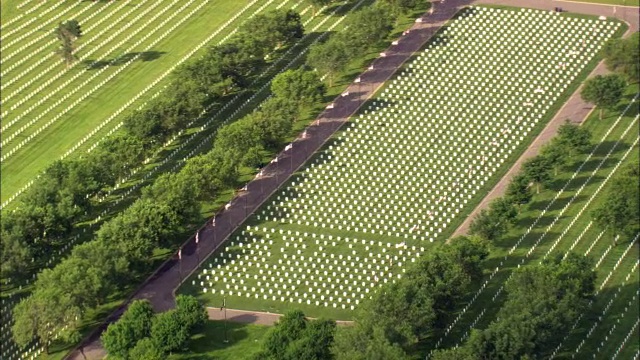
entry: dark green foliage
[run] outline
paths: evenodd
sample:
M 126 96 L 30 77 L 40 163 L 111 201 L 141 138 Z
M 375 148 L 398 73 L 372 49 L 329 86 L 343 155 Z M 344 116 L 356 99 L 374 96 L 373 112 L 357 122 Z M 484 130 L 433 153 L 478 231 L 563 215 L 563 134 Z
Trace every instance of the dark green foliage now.
M 165 353 L 169 353 L 181 350 L 185 347 L 187 341 L 190 335 L 188 327 L 182 320 L 181 316 L 175 309 L 155 315 L 155 316 L 151 330 L 151 338 L 157 349 Z
M 305 32 L 298 13 L 292 10 L 274 10 L 267 13 L 257 15 L 240 27 L 240 39 L 251 39 L 255 44 L 255 48 L 259 49 L 255 56 L 262 58 L 275 49 L 287 45 L 291 44 L 302 37 Z
M 342 39 L 338 37 L 331 37 L 328 41 L 311 46 L 307 60 L 308 65 L 324 74 L 328 74 L 329 82 L 329 86 L 333 85 L 334 76 L 338 73 L 345 70 L 350 60 L 350 50 Z
M 356 313 L 356 325 L 348 334 L 348 339 L 338 339 L 333 352 L 340 358 L 347 358 L 356 354 L 368 354 L 374 358 L 381 358 L 374 353 L 388 354 L 389 358 L 404 358 L 403 351 L 408 351 L 420 341 L 433 335 L 435 330 L 443 327 L 452 315 L 472 280 L 480 277 L 482 273 L 480 264 L 488 255 L 488 244 L 477 238 L 459 237 L 451 240 L 451 245 L 446 245 L 433 249 L 407 270 L 403 276 L 394 283 L 384 284 L 373 294 L 371 299 L 360 304 Z M 363 358 L 361 355 L 354 358 Z
M 523 174 L 521 173 L 514 176 L 508 185 L 505 196 L 517 206 L 523 205 L 529 202 L 533 196 L 530 190 L 529 186 L 530 180 Z
M 276 76 L 271 83 L 271 90 L 274 96 L 281 101 L 289 101 L 295 103 L 300 109 L 322 101 L 326 91 L 326 87 L 321 81 L 317 72 L 311 71 L 304 68 L 300 68 L 295 70 L 288 70 Z M 283 104 L 278 104 L 278 107 L 287 107 Z
M 335 321 L 323 319 L 308 321 L 300 310 L 293 310 L 286 313 L 267 334 L 263 344 L 263 350 L 254 358 L 259 359 L 287 360 L 308 359 L 315 359 L 319 360 L 332 358 L 330 351 L 331 346 L 333 342 L 336 326 Z
M 619 236 L 631 238 L 640 231 L 640 190 L 638 186 L 640 183 L 640 171 L 637 164 L 632 164 L 624 169 L 614 178 L 608 191 L 604 203 L 593 211 L 592 216 L 595 223 L 602 229 L 606 229 L 611 231 L 614 241 Z
M 481 236 L 483 238 L 492 241 L 498 240 L 508 231 L 510 226 L 514 224 L 517 218 L 518 211 L 509 197 L 496 198 L 491 202 L 488 209 L 482 209 L 478 215 L 473 220 L 470 226 L 470 233 Z
M 371 6 L 355 12 L 348 22 L 349 30 L 340 34 L 344 41 L 348 49 L 352 50 L 352 56 L 356 57 L 362 52 L 370 50 L 378 45 L 388 37 L 393 27 L 394 18 L 390 7 L 386 6 Z
M 400 15 L 409 13 L 412 10 L 418 9 L 423 7 L 426 5 L 426 1 L 422 0 L 384 0 L 383 3 L 389 7 L 396 18 Z
M 154 317 L 154 313 L 150 303 L 145 300 L 137 300 L 132 303 L 120 319 L 116 322 L 111 324 L 103 334 L 101 338 L 103 345 L 111 357 L 115 357 L 123 359 L 138 359 L 135 357 L 129 357 L 130 353 L 142 339 L 147 338 L 151 332 L 152 321 Z M 136 353 L 142 351 L 142 349 L 137 349 Z
M 636 32 L 629 37 L 625 39 L 618 38 L 612 39 L 605 44 L 604 51 L 605 62 L 609 70 L 622 74 L 631 82 L 637 82 L 640 77 L 640 33 Z
M 313 15 L 314 17 L 317 13 L 318 9 L 322 8 L 321 7 L 329 5 L 332 1 L 333 0 L 309 0 L 309 1 L 313 8 Z
M 593 263 L 586 257 L 570 253 L 565 259 L 560 255 L 544 261 L 540 264 L 519 268 L 506 283 L 507 298 L 496 319 L 484 330 L 474 330 L 465 344 L 459 350 L 445 350 L 437 353 L 436 359 L 515 359 L 544 357 L 552 351 L 563 338 L 557 334 L 563 334 L 570 330 L 577 318 L 586 312 L 595 290 L 596 275 L 593 269 Z
M 189 332 L 193 332 L 202 328 L 208 319 L 208 315 L 204 306 L 193 296 L 181 295 L 176 296 L 176 310 L 181 319 L 181 322 L 188 328 Z
M 351 328 L 341 336 L 336 338 L 335 345 L 332 350 L 336 360 L 406 360 L 410 358 L 399 345 L 391 343 L 386 337 L 383 330 L 377 327 L 370 329 L 370 333 L 366 333 L 357 323 L 355 327 Z
M 157 348 L 151 338 L 145 338 L 138 341 L 134 348 L 129 351 L 129 359 L 142 360 L 161 360 L 166 359 L 166 354 L 162 352 L 159 348 Z
M 602 119 L 603 109 L 611 109 L 620 102 L 626 85 L 626 80 L 621 76 L 616 74 L 604 75 L 598 75 L 593 78 L 589 79 L 585 82 L 584 87 L 581 91 L 581 95 L 582 99 L 595 105 L 600 108 L 600 119 Z
M 538 194 L 540 190 L 540 186 L 546 184 L 552 180 L 551 170 L 552 168 L 550 162 L 543 156 L 539 155 L 529 159 L 523 164 L 522 169 L 522 173 L 528 180 L 536 185 L 536 191 Z
M 44 348 L 45 353 L 48 353 L 49 342 L 53 339 L 54 335 L 59 332 L 63 332 L 63 337 L 67 334 L 75 331 L 78 325 L 78 321 L 81 311 L 75 303 L 71 296 L 65 293 L 60 289 L 54 286 L 50 286 L 43 289 L 39 289 L 33 292 L 30 296 L 23 299 L 13 308 L 13 318 L 15 322 L 11 329 L 14 341 L 21 347 L 28 345 L 35 338 L 39 339 Z

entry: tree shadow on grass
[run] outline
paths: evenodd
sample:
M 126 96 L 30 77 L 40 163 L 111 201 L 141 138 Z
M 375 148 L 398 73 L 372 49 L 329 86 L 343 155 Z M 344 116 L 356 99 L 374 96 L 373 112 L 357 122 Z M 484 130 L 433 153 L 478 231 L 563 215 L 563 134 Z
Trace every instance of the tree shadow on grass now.
M 113 59 L 101 60 L 94 60 L 88 59 L 81 62 L 88 70 L 93 70 L 100 69 L 104 68 L 108 66 L 119 66 L 125 64 L 133 59 L 137 57 L 137 61 L 146 62 L 152 61 L 157 59 L 166 53 L 165 52 L 155 51 L 146 51 L 144 52 L 134 52 L 125 54 L 120 56 Z
M 211 352 L 218 350 L 223 350 L 234 346 L 249 337 L 249 332 L 246 328 L 247 324 L 235 322 L 213 321 L 206 321 L 204 329 L 192 336 L 188 344 L 190 351 L 180 354 L 180 359 L 199 360 L 208 360 L 212 358 Z

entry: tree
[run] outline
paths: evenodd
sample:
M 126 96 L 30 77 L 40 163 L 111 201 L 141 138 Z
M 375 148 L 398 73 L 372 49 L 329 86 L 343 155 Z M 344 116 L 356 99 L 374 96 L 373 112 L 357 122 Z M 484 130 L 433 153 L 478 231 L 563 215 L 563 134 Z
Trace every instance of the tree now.
M 332 359 L 331 348 L 334 338 L 336 328 L 336 324 L 334 320 L 321 319 L 309 321 L 305 318 L 304 313 L 298 310 L 292 310 L 285 314 L 266 335 L 263 345 L 263 350 L 257 354 L 256 359 L 290 360 L 305 359 Z
M 557 138 L 554 138 L 547 144 L 543 146 L 540 152 L 540 156 L 544 157 L 547 161 L 554 171 L 554 176 L 557 176 L 558 170 L 562 168 L 566 164 L 568 155 L 564 146 L 559 142 Z
M 640 77 L 640 50 L 639 46 L 640 42 L 640 34 L 636 32 L 626 39 L 618 38 L 612 39 L 605 44 L 604 49 L 604 53 L 605 63 L 610 71 L 619 73 L 623 75 L 631 82 L 637 82 Z
M 519 212 L 521 206 L 527 203 L 531 200 L 532 196 L 529 186 L 530 181 L 525 175 L 521 173 L 514 176 L 509 183 L 505 195 L 517 206 Z
M 558 132 L 554 140 L 558 142 L 559 146 L 564 149 L 570 158 L 588 151 L 591 147 L 591 132 L 586 128 L 570 123 L 569 120 L 565 120 L 565 122 L 558 128 Z
M 170 353 L 184 348 L 190 335 L 189 330 L 179 313 L 175 310 L 169 310 L 169 311 L 157 314 L 153 322 L 151 330 L 151 337 L 156 348 L 165 353 Z
M 110 324 L 104 333 L 102 334 L 101 339 L 102 344 L 110 357 L 115 357 L 121 359 L 128 359 L 129 351 L 133 349 L 138 339 L 134 336 L 133 329 L 127 322 L 117 321 L 117 322 Z
M 640 229 L 640 190 L 637 185 L 640 181 L 639 171 L 636 164 L 632 164 L 628 167 L 623 169 L 613 180 L 607 193 L 604 203 L 592 212 L 592 217 L 595 223 L 602 229 L 607 229 L 611 231 L 614 243 L 615 244 L 618 236 L 622 236 L 633 237 Z
M 472 236 L 458 236 L 448 240 L 449 246 L 444 248 L 444 251 L 450 251 L 455 260 L 455 262 L 462 266 L 464 272 L 473 280 L 478 280 L 482 278 L 483 271 L 481 266 L 483 262 L 489 255 L 489 243 L 480 237 Z
M 349 31 L 341 34 L 348 49 L 355 55 L 365 52 L 379 44 L 387 38 L 393 28 L 394 19 L 391 10 L 390 6 L 373 6 L 356 11 L 349 20 Z
M 311 46 L 307 60 L 308 64 L 322 73 L 327 73 L 329 80 L 329 88 L 333 85 L 334 76 L 340 72 L 345 70 L 350 59 L 348 50 L 346 44 L 339 38 L 335 36 L 323 43 L 319 43 Z
M 103 334 L 101 338 L 102 342 L 110 357 L 113 356 L 123 359 L 140 359 L 130 355 L 137 343 L 150 336 L 152 323 L 154 316 L 153 310 L 148 300 L 136 300 L 130 304 L 126 311 L 118 321 L 109 325 L 107 329 Z M 139 349 L 134 352 L 139 353 L 143 349 Z
M 136 343 L 135 347 L 129 351 L 129 359 L 144 360 L 161 360 L 166 359 L 166 354 L 162 352 L 159 348 L 157 348 L 151 338 L 145 338 L 140 340 Z
M 58 332 L 70 333 L 77 328 L 81 314 L 81 310 L 75 305 L 70 296 L 55 287 L 50 287 L 42 290 L 37 289 L 28 297 L 20 301 L 13 309 L 13 318 L 15 322 L 12 328 L 13 339 L 19 347 L 25 347 L 36 337 L 44 347 L 44 351 L 48 354 L 49 346 L 50 342 Z
M 611 109 L 618 104 L 622 97 L 626 83 L 622 76 L 615 74 L 609 75 L 598 75 L 586 81 L 585 85 L 581 92 L 581 96 L 583 100 L 594 104 L 600 108 L 599 118 L 602 119 L 604 109 Z
M 32 260 L 32 252 L 30 246 L 24 241 L 23 237 L 18 234 L 7 231 L 3 226 L 0 240 L 1 248 L 0 257 L 1 265 L 0 269 L 4 278 L 15 280 L 25 277 Z
M 562 339 L 556 335 L 568 332 L 579 317 L 586 312 L 594 293 L 596 276 L 591 259 L 570 252 L 564 260 L 561 254 L 550 258 L 538 264 L 516 269 L 505 285 L 507 299 L 498 314 L 497 318 L 484 331 L 473 330 L 470 337 L 460 350 L 440 352 L 436 359 L 450 358 L 455 359 L 527 359 L 547 356 Z
M 189 329 L 189 332 L 202 328 L 205 324 L 208 318 L 207 312 L 205 308 L 195 297 L 186 295 L 178 295 L 176 298 L 176 311 L 181 318 L 182 323 Z
M 303 36 L 304 32 L 304 28 L 299 14 L 293 10 L 273 10 L 266 13 L 255 16 L 241 27 L 239 38 L 246 44 L 250 44 L 255 51 L 256 56 L 263 58 L 273 50 L 292 43 Z
M 523 164 L 522 169 L 524 176 L 531 182 L 536 185 L 536 192 L 539 193 L 541 185 L 548 183 L 552 178 L 550 172 L 551 166 L 548 160 L 544 157 L 539 155 L 528 160 Z
M 271 83 L 271 90 L 274 96 L 283 99 L 294 102 L 300 108 L 298 109 L 321 102 L 326 92 L 326 87 L 321 81 L 317 73 L 301 67 L 295 70 L 288 70 L 277 75 Z
M 75 47 L 74 43 L 82 34 L 80 26 L 77 20 L 73 19 L 75 20 L 70 20 L 64 23 L 60 23 L 56 29 L 56 35 L 61 42 L 60 49 L 59 47 L 58 52 L 66 62 L 68 66 L 72 63 L 75 58 L 74 51 L 75 51 Z
M 498 218 L 496 214 L 491 211 L 483 208 L 473 219 L 470 225 L 469 232 L 470 234 L 479 236 L 487 240 L 493 241 L 497 240 L 507 232 L 507 223 Z
M 386 337 L 383 330 L 379 328 L 374 328 L 369 332 L 365 331 L 357 324 L 347 330 L 339 337 L 337 337 L 332 350 L 336 360 L 406 360 L 410 358 L 399 345 L 390 342 Z

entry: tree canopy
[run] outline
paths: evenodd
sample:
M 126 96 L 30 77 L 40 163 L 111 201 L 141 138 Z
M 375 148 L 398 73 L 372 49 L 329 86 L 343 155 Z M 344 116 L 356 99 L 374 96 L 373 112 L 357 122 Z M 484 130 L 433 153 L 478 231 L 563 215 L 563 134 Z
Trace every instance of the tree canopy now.
M 625 76 L 629 82 L 637 82 L 640 77 L 640 33 L 636 32 L 627 38 L 617 38 L 609 40 L 604 47 L 604 53 L 605 63 L 610 71 L 616 72 Z
M 599 118 L 602 119 L 604 109 L 611 109 L 619 103 L 622 97 L 626 85 L 626 81 L 622 76 L 615 74 L 608 75 L 598 75 L 593 78 L 589 79 L 585 82 L 584 87 L 581 92 L 582 99 L 593 104 L 600 108 Z

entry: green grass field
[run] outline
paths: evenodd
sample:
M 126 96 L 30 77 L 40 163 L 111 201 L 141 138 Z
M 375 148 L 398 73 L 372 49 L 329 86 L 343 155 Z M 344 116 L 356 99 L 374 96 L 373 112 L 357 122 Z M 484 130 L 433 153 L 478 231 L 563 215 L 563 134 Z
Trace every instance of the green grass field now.
M 411 76 L 399 76 L 385 88 L 370 112 L 354 120 L 333 141 L 278 192 L 266 204 L 200 271 L 189 278 L 181 291 L 193 294 L 203 293 L 200 297 L 208 304 L 219 304 L 225 295 L 229 307 L 274 312 L 281 312 L 293 306 L 302 308 L 308 315 L 349 319 L 351 309 L 368 296 L 368 292 L 376 283 L 392 281 L 410 261 L 428 249 L 430 243 L 457 214 L 461 217 L 471 208 L 465 208 L 468 199 L 473 199 L 474 191 L 455 202 L 455 207 L 434 204 L 439 195 L 447 194 L 447 184 L 440 185 L 438 176 L 448 176 L 436 171 L 436 176 L 429 170 L 441 167 L 436 155 L 422 154 L 427 149 L 438 148 L 436 143 L 413 145 L 423 139 L 429 139 L 435 125 L 423 122 L 418 126 L 406 121 L 410 113 L 435 114 L 451 108 L 442 102 L 439 109 L 422 109 L 419 104 L 429 104 L 432 100 L 403 99 L 402 91 L 394 97 L 401 84 L 411 83 Z M 460 54 L 452 40 L 466 35 L 450 32 L 442 35 L 451 40 L 451 45 L 435 40 L 429 48 L 432 55 L 418 58 L 414 63 L 426 64 L 427 69 L 435 67 L 430 61 L 448 56 L 464 59 L 464 51 Z M 454 148 L 465 148 L 457 145 L 456 137 L 473 142 L 489 139 L 506 124 L 487 126 L 490 131 L 464 136 L 458 134 L 455 125 L 444 130 L 434 141 L 446 141 Z M 443 222 L 426 222 L 416 235 L 410 229 L 424 213 L 443 213 Z M 435 194 L 417 194 L 415 190 L 426 185 L 412 178 L 426 178 L 434 184 Z M 495 163 L 482 182 L 472 179 L 464 185 L 477 190 L 501 164 Z M 558 105 L 547 97 L 545 105 L 536 116 L 543 118 L 547 110 Z M 398 143 L 410 146 L 409 150 L 389 156 Z M 487 115 L 489 124 L 503 113 L 499 108 Z M 500 87 L 505 81 L 498 78 L 496 83 L 480 83 L 481 87 Z M 590 60 L 582 58 L 586 62 L 570 72 L 578 76 Z M 520 139 L 525 145 L 532 137 L 525 132 Z M 437 80 L 427 79 L 426 83 L 440 89 Z M 498 156 L 505 161 L 509 153 L 501 150 Z M 470 16 L 461 26 L 474 26 Z M 385 126 L 385 136 L 379 136 L 378 126 Z M 508 12 L 504 16 L 521 16 L 520 11 Z M 471 155 L 455 154 L 458 159 L 471 159 Z M 370 117 L 385 119 L 394 118 L 394 121 L 379 122 Z M 582 22 L 587 20 L 568 18 L 560 21 Z M 395 170 L 371 173 L 372 168 Z M 420 73 L 420 68 L 408 66 L 409 71 Z M 563 87 L 575 80 L 564 78 Z M 461 176 L 450 165 L 454 177 Z M 456 89 L 464 88 L 463 84 L 453 84 Z M 453 98 L 455 104 L 466 100 Z M 406 243 L 404 250 L 395 245 Z M 444 123 L 435 120 L 436 128 Z M 459 118 L 473 115 L 456 114 Z M 480 60 L 475 66 L 484 67 Z M 466 169 L 469 164 L 456 166 Z M 529 132 L 536 125 L 529 124 Z
M 167 359 L 172 360 L 192 360 L 217 359 L 224 360 L 247 359 L 259 352 L 264 336 L 269 329 L 267 326 L 251 325 L 227 322 L 226 327 L 226 339 L 229 342 L 225 342 L 225 323 L 221 321 L 208 321 L 205 326 L 204 330 L 194 335 L 188 343 L 189 351 L 182 353 L 169 355 Z
M 77 42 L 82 47 L 77 54 L 81 59 L 90 51 L 85 61 L 102 61 L 89 70 L 83 60 L 68 69 L 55 55 L 38 65 L 42 57 L 51 53 L 57 44 L 38 48 L 54 37 L 52 33 L 3 62 L 2 94 L 3 108 L 2 127 L 17 121 L 2 132 L 2 141 L 16 133 L 20 134 L 3 147 L 3 154 L 10 152 L 23 141 L 28 141 L 2 163 L 2 201 L 7 200 L 55 159 L 60 157 L 91 133 L 91 138 L 75 150 L 75 154 L 81 153 L 115 127 L 126 113 L 139 106 L 161 89 L 168 77 L 164 78 L 148 90 L 147 86 L 163 76 L 208 37 L 210 44 L 219 42 L 251 14 L 264 5 L 263 12 L 274 8 L 281 2 L 265 1 L 257 2 L 223 30 L 222 25 L 234 14 L 239 12 L 249 1 L 236 2 L 227 1 L 213 5 L 207 1 L 180 2 L 155 1 L 147 5 L 142 1 L 121 3 L 103 2 L 79 2 L 68 12 L 63 5 L 48 14 L 58 14 L 61 19 L 70 13 L 85 10 L 78 20 L 83 28 L 88 29 L 95 21 L 104 21 L 101 25 L 85 33 Z M 3 58 L 18 49 L 21 44 L 52 31 L 55 21 L 2 51 Z M 96 132 L 95 128 L 126 104 L 125 110 Z M 14 34 L 8 35 L 7 39 L 25 35 L 33 26 L 27 26 Z M 6 32 L 27 22 L 26 19 L 8 25 Z M 123 61 L 139 53 L 143 55 L 129 64 Z M 23 59 L 27 60 L 10 71 L 4 70 Z M 37 76 L 39 80 L 26 86 L 28 80 Z M 43 82 L 54 78 L 52 82 L 40 89 Z M 66 100 L 59 101 L 64 94 L 71 94 Z M 42 115 L 40 119 L 28 126 L 29 122 Z M 43 129 L 53 118 L 58 120 Z M 135 102 L 128 104 L 129 100 L 137 97 Z M 104 62 L 119 59 L 109 64 Z M 31 95 L 29 99 L 17 104 Z M 183 23 L 172 29 L 179 22 Z

